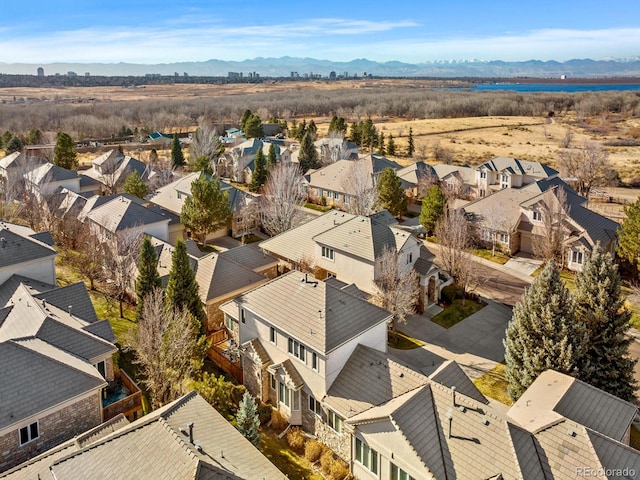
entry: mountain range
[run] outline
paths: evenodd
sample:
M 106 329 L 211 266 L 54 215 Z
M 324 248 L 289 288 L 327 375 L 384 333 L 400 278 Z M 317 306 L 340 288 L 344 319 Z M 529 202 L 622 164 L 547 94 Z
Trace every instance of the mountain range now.
M 65 74 L 76 71 L 79 76 L 84 74 L 110 76 L 142 76 L 148 74 L 173 75 L 186 73 L 190 76 L 227 76 L 229 72 L 241 72 L 245 77 L 254 72 L 261 77 L 290 77 L 294 71 L 301 77 L 311 75 L 329 76 L 330 72 L 350 76 L 368 74 L 375 76 L 402 77 L 528 77 L 550 78 L 563 76 L 585 78 L 608 77 L 640 77 L 640 57 L 598 60 L 586 59 L 575 59 L 563 62 L 531 60 L 527 61 L 502 61 L 458 60 L 416 63 L 406 63 L 398 61 L 378 62 L 363 58 L 344 62 L 306 58 L 285 57 L 276 58 L 257 58 L 238 61 L 210 60 L 199 62 L 184 62 L 157 64 L 111 63 L 54 63 L 48 64 L 0 63 L 0 73 L 35 75 L 38 67 L 43 67 L 46 75 Z

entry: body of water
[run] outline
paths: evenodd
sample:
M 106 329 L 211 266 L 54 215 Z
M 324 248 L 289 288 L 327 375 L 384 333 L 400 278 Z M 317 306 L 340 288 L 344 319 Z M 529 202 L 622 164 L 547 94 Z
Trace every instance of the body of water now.
M 640 84 L 580 84 L 558 83 L 542 83 L 538 84 L 534 83 L 495 83 L 491 84 L 477 84 L 471 91 L 505 91 L 528 92 L 566 92 L 571 93 L 575 92 L 618 91 L 640 91 Z

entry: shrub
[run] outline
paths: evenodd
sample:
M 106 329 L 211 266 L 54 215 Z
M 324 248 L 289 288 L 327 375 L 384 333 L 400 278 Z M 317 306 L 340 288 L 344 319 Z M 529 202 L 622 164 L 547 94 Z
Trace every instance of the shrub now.
M 321 196 L 321 205 L 323 206 L 327 206 L 327 198 L 323 196 L 322 198 Z
M 306 437 L 299 427 L 289 429 L 286 436 L 287 442 L 292 449 L 297 452 L 300 453 L 305 451 L 305 445 Z
M 331 477 L 335 480 L 343 480 L 348 477 L 350 473 L 349 468 L 346 463 L 339 459 L 335 459 L 330 469 L 330 473 Z
M 267 424 L 272 417 L 272 409 L 271 405 L 264 403 L 260 403 L 258 407 L 258 413 L 260 420 L 261 425 Z
M 271 414 L 271 428 L 278 432 L 281 432 L 287 427 L 288 423 L 287 421 L 279 411 L 274 409 Z
M 322 469 L 325 473 L 330 474 L 332 467 L 334 463 L 334 455 L 332 451 L 328 448 L 324 446 L 322 454 L 320 458 L 320 464 Z
M 247 390 L 245 386 L 243 385 L 234 385 L 231 389 L 230 395 L 230 399 L 234 405 L 238 406 L 242 400 L 244 394 Z
M 323 452 L 323 447 L 322 443 L 314 439 L 310 439 L 312 440 L 307 441 L 304 447 L 304 455 L 307 460 L 312 463 L 316 462 L 321 456 Z
M 441 297 L 444 302 L 448 304 L 452 304 L 455 299 L 461 296 L 461 292 L 459 292 L 457 285 L 453 284 L 447 286 L 443 288 L 441 293 Z

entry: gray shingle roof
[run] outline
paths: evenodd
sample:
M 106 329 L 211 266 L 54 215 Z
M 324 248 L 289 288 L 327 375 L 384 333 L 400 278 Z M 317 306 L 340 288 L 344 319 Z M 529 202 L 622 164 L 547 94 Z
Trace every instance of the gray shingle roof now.
M 278 260 L 260 250 L 256 244 L 247 244 L 221 252 L 219 255 L 224 258 L 238 263 L 251 270 L 258 271 L 277 264 Z
M 197 260 L 196 279 L 199 286 L 199 291 L 202 301 L 206 303 L 208 301 L 217 298 L 227 296 L 240 290 L 246 290 L 251 287 L 267 281 L 265 277 L 242 265 L 226 258 L 222 254 L 212 253 Z
M 456 386 L 456 392 L 464 395 L 484 404 L 490 403 L 486 398 L 478 389 L 455 361 L 446 361 L 433 373 L 428 377 L 433 381 L 441 384 L 450 388 Z
M 492 171 L 500 172 L 504 170 L 520 175 L 526 175 L 538 178 L 544 178 L 551 177 L 558 174 L 557 171 L 539 162 L 534 162 L 522 160 L 510 157 L 496 157 L 476 167 L 476 169 L 485 168 Z
M 0 223 L 0 268 L 6 267 L 45 258 L 58 256 L 54 248 L 40 241 L 28 236 L 23 236 L 13 232 L 4 223 Z
M 29 180 L 36 185 L 41 185 L 50 182 L 56 182 L 74 179 L 78 179 L 78 172 L 70 170 L 49 163 L 41 165 L 33 170 L 29 175 Z
M 173 479 L 177 480 L 206 479 L 239 479 L 254 480 L 258 478 L 268 480 L 282 479 L 284 475 L 203 399 L 193 392 L 123 428 L 107 437 L 55 462 L 51 468 L 58 480 L 82 478 L 139 479 Z M 202 448 L 201 453 L 189 442 L 188 435 L 181 433 L 180 429 L 187 430 L 188 422 L 194 422 L 194 439 Z
M 237 297 L 233 302 L 254 313 L 311 348 L 323 354 L 331 351 L 373 327 L 387 321 L 390 315 L 387 311 L 325 283 L 316 281 L 311 277 L 305 282 L 305 275 L 297 271 L 292 271 Z
M 87 322 L 92 323 L 97 322 L 98 318 L 94 307 L 84 282 L 78 282 L 66 286 L 49 289 L 35 295 L 34 298 L 45 300 L 46 302 L 55 306 L 62 310 L 70 311 L 72 315 L 76 316 Z
M 613 472 L 609 479 L 622 480 L 627 480 L 630 478 L 640 479 L 640 455 L 638 451 L 626 445 L 616 442 L 605 436 L 590 429 L 586 429 L 587 435 L 603 468 Z M 622 468 L 628 471 L 634 470 L 635 474 L 633 475 L 620 474 L 614 473 Z
M 40 339 L 63 350 L 73 354 L 88 361 L 113 353 L 117 350 L 114 345 L 92 334 L 77 330 L 54 320 L 50 318 L 46 318 L 35 336 Z
M 41 353 L 43 345 L 39 345 L 36 351 L 13 341 L 0 342 L 0 363 L 3 367 L 3 372 L 0 376 L 0 428 L 8 427 L 23 419 L 75 397 L 101 388 L 107 384 L 94 368 L 95 375 L 91 375 L 85 370 L 70 362 L 69 356 L 64 358 L 68 361 L 63 363 Z M 77 361 L 88 367 L 92 367 L 78 359 Z
M 395 398 L 428 383 L 428 378 L 420 373 L 406 367 L 385 353 L 362 345 L 358 345 L 329 389 L 323 401 L 342 416 L 348 418 L 390 401 Z
M 38 293 L 56 288 L 55 286 L 47 283 L 35 280 L 19 275 L 13 275 L 0 286 L 0 307 L 6 306 L 9 301 L 21 285 L 28 289 L 34 295 Z
M 169 223 L 170 219 L 141 205 L 138 203 L 120 194 L 114 199 L 92 210 L 88 213 L 87 217 L 110 232 L 118 232 L 130 228 L 162 222 Z
M 430 165 L 422 161 L 412 163 L 412 164 L 397 171 L 397 174 L 400 179 L 414 186 L 416 185 L 421 181 L 427 181 L 431 178 L 437 179 L 437 174 L 434 168 Z

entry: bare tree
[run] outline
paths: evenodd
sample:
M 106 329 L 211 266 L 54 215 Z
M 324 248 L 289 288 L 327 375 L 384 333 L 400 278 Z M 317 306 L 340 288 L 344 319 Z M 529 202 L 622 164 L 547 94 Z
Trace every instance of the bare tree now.
M 289 162 L 278 162 L 270 172 L 267 181 L 264 185 L 260 208 L 263 228 L 271 235 L 276 235 L 291 229 L 299 224 L 304 214 L 302 210 L 306 196 L 303 190 L 303 179 L 297 164 Z
M 153 407 L 157 408 L 177 398 L 184 393 L 189 381 L 201 365 L 206 349 L 206 342 L 198 337 L 197 323 L 187 310 L 170 309 L 166 307 L 162 290 L 158 288 L 145 297 L 137 329 L 132 329 L 127 335 L 125 348 L 133 351 L 135 358 L 134 363 L 139 364 L 142 381 L 150 394 Z
M 567 128 L 564 136 L 561 140 L 560 143 L 560 147 L 563 148 L 569 148 L 573 139 L 573 131 L 569 128 Z
M 460 210 L 446 210 L 436 226 L 436 236 L 440 245 L 440 255 L 443 269 L 451 276 L 464 293 L 469 293 L 475 289 L 479 280 L 476 269 L 476 264 L 468 250 L 472 246 L 473 240 L 472 230 L 464 212 Z
M 79 235 L 76 241 L 76 246 L 75 250 L 67 250 L 70 262 L 80 274 L 90 282 L 90 289 L 94 291 L 96 282 L 104 279 L 106 272 L 102 261 L 106 256 L 105 245 L 96 234 L 90 231 L 88 223 L 82 223 L 76 220 L 76 224 L 80 226 Z
M 386 246 L 383 253 L 376 261 L 376 274 L 374 282 L 376 290 L 371 299 L 373 303 L 390 312 L 392 316 L 388 324 L 390 334 L 394 334 L 398 325 L 406 323 L 407 317 L 415 314 L 420 292 L 419 277 L 416 271 L 412 269 L 404 272 L 400 270 L 398 254 Z
M 217 130 L 211 125 L 207 123 L 201 123 L 193 136 L 192 142 L 190 148 L 190 162 L 194 163 L 199 157 L 204 156 L 211 160 L 217 159 L 224 149 L 220 140 Z
M 133 290 L 135 271 L 143 235 L 135 227 L 127 230 L 108 235 L 107 239 L 103 242 L 104 248 L 104 260 L 103 262 L 107 276 L 107 280 L 110 284 L 113 292 L 113 296 L 117 298 L 119 302 L 119 308 L 120 318 L 124 318 L 123 305 L 125 301 Z
M 24 213 L 27 206 L 25 202 L 29 200 L 32 195 L 30 182 L 34 176 L 34 170 L 45 162 L 42 159 L 29 157 L 24 153 L 16 159 L 11 167 L 7 168 L 4 175 L 0 175 L 0 202 L 2 210 L 2 219 L 9 221 L 21 217 L 25 217 Z
M 537 215 L 541 223 L 539 227 L 534 226 L 534 232 L 532 243 L 534 254 L 546 262 L 554 259 L 560 267 L 564 266 L 563 250 L 563 246 L 568 234 L 565 222 L 569 215 L 570 211 L 570 207 L 567 201 L 567 194 L 563 187 L 557 187 L 552 190 L 548 190 L 542 198 L 538 205 Z
M 257 226 L 260 214 L 259 207 L 259 200 L 247 194 L 247 195 L 243 197 L 242 204 L 238 211 L 233 211 L 232 228 L 234 235 L 240 234 L 244 243 L 245 237 Z
M 561 152 L 560 157 L 560 166 L 561 174 L 566 177 L 575 178 L 579 194 L 588 198 L 589 193 L 593 187 L 604 186 L 612 179 L 612 169 L 609 162 L 608 153 L 598 142 L 586 142 L 579 148 Z
M 371 170 L 370 165 L 365 159 L 351 161 L 349 171 L 342 183 L 345 192 L 349 198 L 349 203 L 345 203 L 346 210 L 350 213 L 358 215 L 370 215 L 373 211 L 378 199 L 378 191 L 374 176 Z
M 497 204 L 486 210 L 482 215 L 482 227 L 484 232 L 489 238 L 492 244 L 492 255 L 495 256 L 496 250 L 496 244 L 500 234 L 505 234 L 510 235 L 513 226 L 510 223 L 505 210 L 505 206 L 501 204 Z M 486 240 L 486 235 L 482 237 Z
M 434 160 L 439 163 L 443 163 L 449 165 L 453 163 L 455 154 L 453 149 L 446 147 L 442 145 L 440 139 L 434 139 L 433 143 L 431 148 Z

